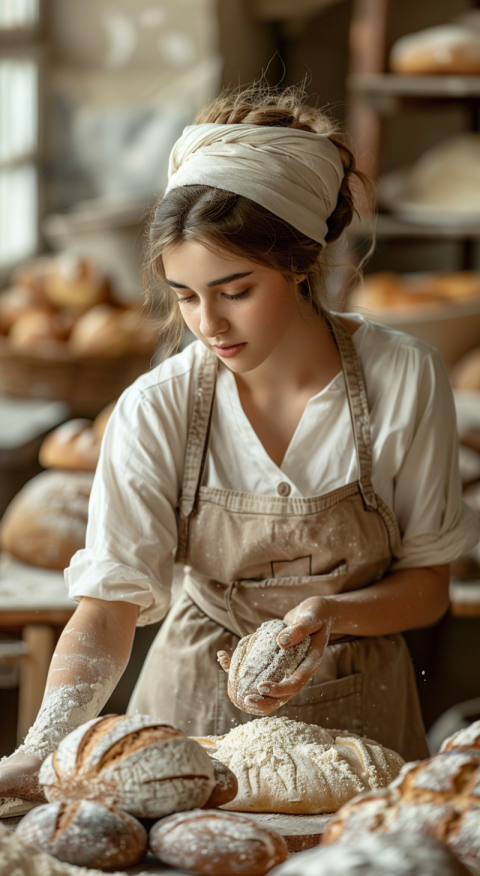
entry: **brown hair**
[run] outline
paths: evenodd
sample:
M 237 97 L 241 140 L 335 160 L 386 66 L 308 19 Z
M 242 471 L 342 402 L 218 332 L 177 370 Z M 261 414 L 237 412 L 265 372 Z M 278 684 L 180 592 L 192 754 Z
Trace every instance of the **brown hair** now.
M 254 84 L 248 88 L 225 92 L 200 111 L 193 123 L 246 124 L 286 127 L 325 134 L 337 148 L 345 171 L 335 208 L 327 221 L 326 247 L 308 237 L 262 206 L 245 197 L 206 185 L 190 185 L 172 189 L 166 196 L 160 197 L 153 208 L 147 232 L 144 271 L 146 302 L 158 322 L 165 355 L 175 352 L 183 337 L 184 325 L 175 294 L 165 282 L 162 253 L 168 248 L 193 239 L 213 249 L 220 248 L 264 266 L 277 270 L 291 280 L 300 274 L 307 275 L 304 280 L 294 285 L 300 300 L 308 303 L 316 314 L 326 308 L 325 269 L 332 266 L 328 256 L 328 245 L 339 239 L 357 212 L 355 202 L 360 182 L 370 204 L 374 201 L 372 184 L 357 167 L 353 150 L 339 133 L 336 122 L 324 111 L 307 105 L 304 89 L 299 86 L 278 90 Z

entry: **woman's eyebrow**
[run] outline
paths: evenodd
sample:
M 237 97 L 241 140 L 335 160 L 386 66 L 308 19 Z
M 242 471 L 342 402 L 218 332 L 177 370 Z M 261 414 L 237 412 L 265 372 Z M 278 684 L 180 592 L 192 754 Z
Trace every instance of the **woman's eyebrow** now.
M 254 272 L 250 271 L 251 272 L 236 273 L 229 275 L 225 277 L 214 280 L 206 284 L 207 288 L 210 288 L 237 280 L 249 276 Z M 174 288 L 187 289 L 189 287 L 168 279 L 166 279 L 166 283 L 170 286 Z

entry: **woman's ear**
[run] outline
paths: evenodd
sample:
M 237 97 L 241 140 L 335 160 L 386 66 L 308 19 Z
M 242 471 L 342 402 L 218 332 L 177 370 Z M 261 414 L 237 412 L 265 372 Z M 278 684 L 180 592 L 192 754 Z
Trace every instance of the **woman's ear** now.
M 298 284 L 302 282 L 306 279 L 307 275 L 306 274 L 302 274 L 300 275 L 295 275 L 294 280 L 295 283 Z

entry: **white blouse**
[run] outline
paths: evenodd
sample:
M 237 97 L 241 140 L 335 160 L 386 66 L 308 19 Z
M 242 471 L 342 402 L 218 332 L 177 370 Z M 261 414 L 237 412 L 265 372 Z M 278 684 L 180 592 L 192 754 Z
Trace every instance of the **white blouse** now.
M 193 404 L 195 379 L 204 347 L 197 341 L 142 376 L 122 394 L 108 423 L 92 491 L 85 549 L 77 551 L 65 573 L 70 596 L 77 601 L 83 596 L 132 602 L 140 607 L 138 622 L 141 626 L 164 618 L 169 605 L 177 537 L 175 510 L 182 482 L 186 441 Z M 393 563 L 392 570 L 448 563 L 476 544 L 480 537 L 480 520 L 462 500 L 458 464 L 458 445 L 454 402 L 446 371 L 437 351 L 417 339 L 372 322 L 357 314 L 347 315 L 360 325 L 352 337 L 363 369 L 369 405 L 373 448 L 373 488 L 396 515 L 402 537 L 401 554 Z M 357 479 L 357 461 L 343 372 L 307 403 L 280 468 L 269 457 L 242 409 L 233 373 L 220 362 L 204 483 L 208 486 L 273 496 L 288 483 L 291 497 L 319 496 Z

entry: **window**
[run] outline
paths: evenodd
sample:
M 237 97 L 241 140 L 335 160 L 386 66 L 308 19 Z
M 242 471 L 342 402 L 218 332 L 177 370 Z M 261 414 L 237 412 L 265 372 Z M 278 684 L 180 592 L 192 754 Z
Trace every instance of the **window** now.
M 37 248 L 38 238 L 39 196 L 38 169 L 40 145 L 39 128 L 39 85 L 41 65 L 41 50 L 39 29 L 40 15 L 39 0 L 2 0 L 0 7 L 0 272 L 5 273 L 18 262 L 34 254 Z

